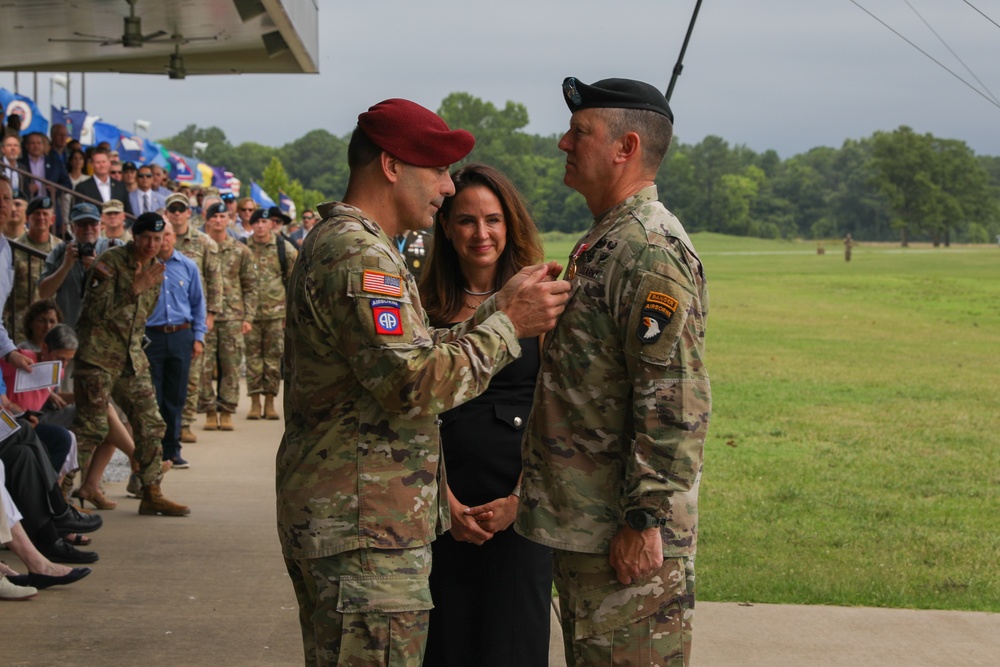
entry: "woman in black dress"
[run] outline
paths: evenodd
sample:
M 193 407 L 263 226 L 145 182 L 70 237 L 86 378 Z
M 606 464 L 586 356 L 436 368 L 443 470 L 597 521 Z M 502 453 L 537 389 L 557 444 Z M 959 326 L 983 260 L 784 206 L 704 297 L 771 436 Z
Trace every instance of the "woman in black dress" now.
M 434 602 L 424 663 L 427 667 L 463 667 L 469 665 L 524 667 L 547 665 L 551 591 L 551 550 L 519 536 L 511 527 L 517 511 L 521 465 L 521 435 L 530 411 L 539 362 L 539 339 L 521 339 L 522 356 L 496 375 L 483 395 L 441 415 L 441 434 L 452 528 L 433 543 L 433 563 L 430 586 Z M 436 221 L 431 256 L 421 282 L 421 298 L 434 327 L 465 321 L 519 269 L 542 261 L 543 254 L 536 227 L 514 185 L 495 168 L 472 163 L 452 175 L 457 193 L 442 206 Z M 468 514 L 467 508 L 486 505 L 485 511 L 477 515 Z

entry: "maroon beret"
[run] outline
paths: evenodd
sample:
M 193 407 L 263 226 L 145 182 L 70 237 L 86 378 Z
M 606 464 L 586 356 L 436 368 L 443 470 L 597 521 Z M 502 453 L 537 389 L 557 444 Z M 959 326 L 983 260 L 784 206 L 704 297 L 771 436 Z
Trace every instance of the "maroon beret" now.
M 395 98 L 380 102 L 358 116 L 358 126 L 370 140 L 380 148 L 406 163 L 420 167 L 444 167 L 459 161 L 470 153 L 475 143 L 474 137 L 467 130 L 450 130 L 448 126 L 437 114 L 409 100 Z

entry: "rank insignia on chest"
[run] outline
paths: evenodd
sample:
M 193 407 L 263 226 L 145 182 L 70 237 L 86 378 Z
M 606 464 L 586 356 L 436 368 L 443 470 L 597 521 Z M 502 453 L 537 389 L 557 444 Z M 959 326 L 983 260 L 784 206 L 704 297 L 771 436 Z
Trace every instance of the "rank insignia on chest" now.
M 383 335 L 403 335 L 403 330 L 400 313 L 400 305 L 398 302 L 386 299 L 373 299 L 370 304 L 373 312 L 373 317 L 376 334 Z
M 639 339 L 643 344 L 651 344 L 656 342 L 676 311 L 678 304 L 677 300 L 666 294 L 659 292 L 649 292 L 645 299 L 645 303 L 642 310 L 642 316 L 636 332 Z
M 397 297 L 402 297 L 402 281 L 401 276 L 397 275 L 389 274 L 377 271 L 365 270 L 363 276 L 363 291 Z

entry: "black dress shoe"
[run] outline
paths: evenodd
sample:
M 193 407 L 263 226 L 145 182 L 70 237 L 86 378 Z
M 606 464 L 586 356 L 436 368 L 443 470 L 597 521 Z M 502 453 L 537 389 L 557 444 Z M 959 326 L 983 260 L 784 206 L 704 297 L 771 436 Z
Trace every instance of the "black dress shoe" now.
M 32 573 L 22 575 L 8 576 L 7 579 L 19 586 L 32 586 L 39 590 L 46 589 L 52 586 L 61 585 L 67 585 L 75 582 L 87 576 L 92 572 L 91 568 L 85 567 L 73 568 L 68 574 L 61 576 L 56 576 Z
M 97 531 L 103 524 L 103 518 L 96 514 L 86 515 L 79 512 L 74 506 L 70 505 L 65 513 L 53 519 L 56 528 L 61 536 L 64 536 L 71 533 L 87 533 Z
M 97 553 L 84 551 L 77 549 L 61 538 L 50 545 L 37 547 L 39 552 L 51 561 L 55 562 L 75 564 L 80 563 L 92 563 L 97 561 L 99 557 Z

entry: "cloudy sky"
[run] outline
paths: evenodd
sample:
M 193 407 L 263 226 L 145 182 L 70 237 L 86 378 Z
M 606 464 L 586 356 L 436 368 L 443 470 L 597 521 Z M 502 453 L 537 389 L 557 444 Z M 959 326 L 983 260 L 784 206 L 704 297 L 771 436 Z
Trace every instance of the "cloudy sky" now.
M 488 3 L 472 0 L 351 2 L 320 0 L 320 74 L 193 77 L 186 80 L 109 74 L 87 76 L 87 109 L 126 129 L 138 118 L 152 121 L 152 138 L 170 136 L 188 124 L 221 127 L 233 143 L 251 140 L 278 146 L 318 127 L 342 136 L 352 130 L 358 113 L 385 97 L 407 97 L 433 109 L 451 92 L 465 91 L 501 106 L 509 99 L 527 106 L 531 133 L 550 134 L 564 131 L 569 116 L 560 96 L 560 81 L 569 74 L 587 82 L 613 76 L 643 79 L 666 90 L 695 0 L 512 0 Z M 1000 105 L 984 98 L 884 27 L 850 0 L 707 0 L 703 4 L 673 100 L 678 138 L 690 144 L 712 134 L 759 151 L 774 148 L 785 158 L 819 145 L 838 146 L 844 141 L 906 124 L 921 132 L 964 140 L 979 154 L 1000 155 Z M 860 0 L 860 4 L 975 86 L 982 87 L 921 19 L 925 19 L 983 83 L 1000 97 L 1000 29 L 975 9 L 1000 23 L 999 0 Z M 1 74 L 0 84 L 11 88 L 12 74 Z M 48 86 L 43 76 L 41 101 L 47 104 Z

